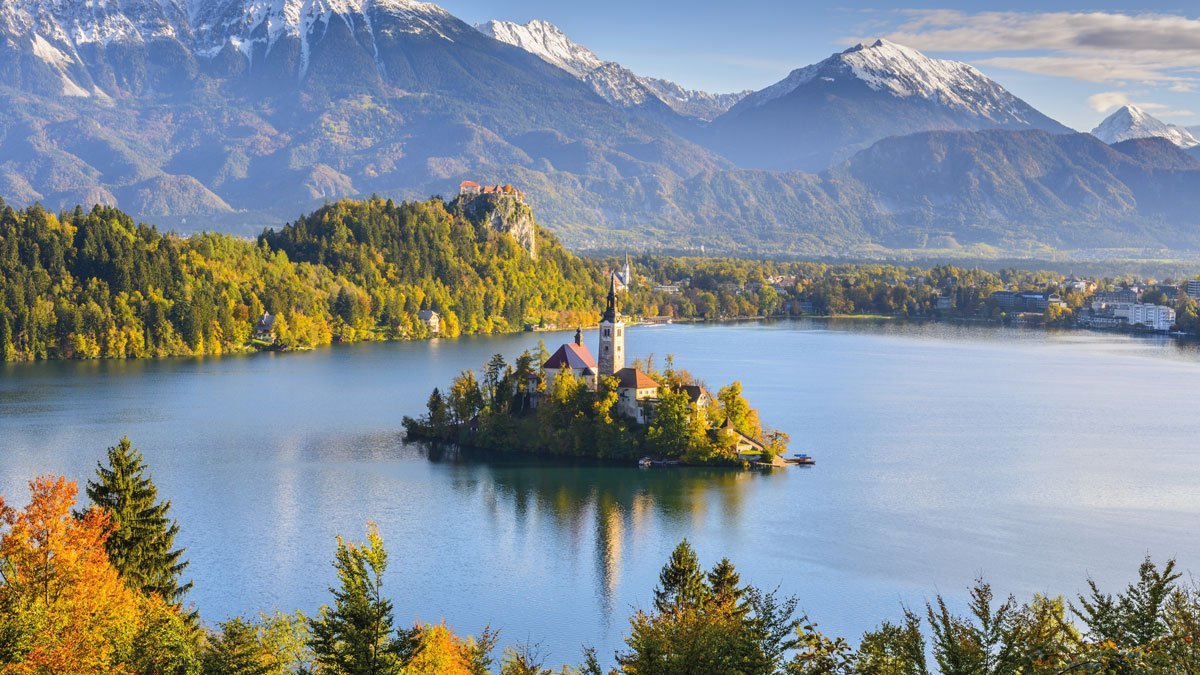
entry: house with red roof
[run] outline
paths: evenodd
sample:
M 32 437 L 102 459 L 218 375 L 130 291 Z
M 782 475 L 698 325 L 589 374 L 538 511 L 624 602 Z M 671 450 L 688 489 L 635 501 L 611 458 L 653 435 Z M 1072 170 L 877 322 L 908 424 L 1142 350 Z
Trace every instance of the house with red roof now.
M 641 424 L 647 424 L 652 416 L 654 404 L 658 402 L 660 385 L 648 375 L 639 369 L 631 367 L 626 367 L 614 373 L 619 382 L 617 407 L 619 411 Z
M 581 329 L 577 329 L 574 341 L 560 346 L 541 367 L 546 375 L 547 380 L 565 369 L 588 383 L 589 388 L 595 389 L 599 371 L 596 360 L 583 341 Z

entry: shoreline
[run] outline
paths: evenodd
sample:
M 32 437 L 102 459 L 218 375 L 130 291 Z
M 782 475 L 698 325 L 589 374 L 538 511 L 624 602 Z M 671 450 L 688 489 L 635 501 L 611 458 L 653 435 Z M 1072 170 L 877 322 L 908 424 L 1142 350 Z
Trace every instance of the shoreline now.
M 676 325 L 729 325 L 758 322 L 835 321 L 911 323 L 919 324 L 934 323 L 983 326 L 1053 332 L 1078 332 L 1101 335 L 1122 335 L 1141 338 L 1166 338 L 1182 343 L 1200 343 L 1200 335 L 1178 332 L 1163 332 L 1128 328 L 1118 329 L 1104 329 L 1071 325 L 1046 326 L 972 317 L 923 317 L 869 314 L 806 314 L 793 315 L 730 317 L 712 319 L 702 318 L 678 318 L 667 322 L 645 321 L 629 322 L 629 327 L 650 327 Z M 285 354 L 302 354 L 342 345 L 413 343 L 526 334 L 548 334 L 571 331 L 571 327 L 529 329 L 483 333 L 464 333 L 454 337 L 393 338 L 360 340 L 335 340 L 328 344 L 306 347 L 263 349 L 247 345 L 243 348 L 224 350 L 218 353 L 156 355 L 141 357 L 120 357 L 17 359 L 0 361 L 0 367 L 12 364 L 59 363 L 163 362 L 174 360 L 192 360 L 231 357 L 252 357 L 262 353 Z M 594 329 L 598 324 L 592 323 L 580 327 Z

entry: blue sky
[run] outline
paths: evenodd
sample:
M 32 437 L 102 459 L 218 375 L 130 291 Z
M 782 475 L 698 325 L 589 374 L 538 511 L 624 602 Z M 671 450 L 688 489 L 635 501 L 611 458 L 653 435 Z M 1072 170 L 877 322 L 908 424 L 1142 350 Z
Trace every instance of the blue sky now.
M 439 4 L 472 24 L 494 18 L 523 22 L 535 18 L 548 19 L 604 59 L 617 61 L 642 74 L 668 78 L 689 87 L 718 91 L 761 88 L 783 78 L 790 70 L 822 59 L 864 38 L 885 37 L 937 57 L 968 61 L 1047 114 L 1076 129 L 1089 130 L 1121 103 L 1135 103 L 1168 122 L 1200 126 L 1200 3 L 1169 2 L 1142 6 L 1129 2 L 1032 2 L 931 4 L 907 2 L 835 3 L 786 2 L 778 0 L 727 0 L 720 2 L 661 0 L 607 0 L 603 2 L 569 2 L 545 0 L 442 0 Z

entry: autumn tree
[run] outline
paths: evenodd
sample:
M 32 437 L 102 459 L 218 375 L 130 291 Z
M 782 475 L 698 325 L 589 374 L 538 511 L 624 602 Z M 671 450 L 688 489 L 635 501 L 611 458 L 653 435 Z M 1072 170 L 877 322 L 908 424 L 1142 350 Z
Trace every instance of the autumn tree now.
M 0 538 L 0 663 L 5 673 L 91 673 L 158 672 L 191 673 L 198 671 L 198 634 L 176 607 L 169 606 L 158 594 L 145 594 L 125 583 L 109 559 L 104 545 L 113 527 L 110 514 L 95 506 L 78 515 L 71 513 L 78 493 L 77 485 L 62 478 L 44 477 L 30 482 L 30 503 L 18 513 L 0 498 L 0 520 L 5 528 Z
M 191 587 L 190 582 L 181 585 L 179 578 L 188 563 L 182 559 L 183 549 L 174 549 L 174 541 L 179 529 L 179 525 L 168 517 L 171 502 L 158 500 L 157 489 L 148 473 L 142 454 L 132 446 L 128 438 L 122 438 L 118 445 L 107 450 L 108 465 L 97 465 L 97 481 L 89 481 L 86 488 L 88 496 L 96 506 L 108 513 L 115 529 L 106 541 L 105 547 L 111 562 L 130 586 L 140 591 L 160 594 L 168 603 L 177 604 Z

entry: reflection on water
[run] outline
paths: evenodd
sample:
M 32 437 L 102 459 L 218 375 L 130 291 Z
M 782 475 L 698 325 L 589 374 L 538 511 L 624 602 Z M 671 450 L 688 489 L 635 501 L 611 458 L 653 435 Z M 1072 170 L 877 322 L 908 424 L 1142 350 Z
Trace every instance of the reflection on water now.
M 639 469 L 524 458 L 498 462 L 404 443 L 399 419 L 423 410 L 429 391 L 498 352 L 511 359 L 543 338 L 551 345 L 571 334 L 528 334 L 434 342 L 349 345 L 307 353 L 158 361 L 12 364 L 0 366 L 0 495 L 21 502 L 28 478 L 51 471 L 85 482 L 106 448 L 127 433 L 146 454 L 161 493 L 171 499 L 196 586 L 191 597 L 207 621 L 278 608 L 312 610 L 327 599 L 335 535 L 360 537 L 366 520 L 376 520 L 393 559 L 386 583 L 401 619 L 447 620 L 464 633 L 499 625 L 508 642 L 540 641 L 556 660 L 577 660 L 581 644 L 595 644 L 605 656 L 618 647 L 632 610 L 649 605 L 660 567 L 679 540 L 687 536 L 707 565 L 729 555 L 747 580 L 799 596 L 804 610 L 831 632 L 852 637 L 938 591 L 960 604 L 976 575 L 985 574 L 1002 593 L 1077 592 L 1089 574 L 1105 585 L 1125 584 L 1147 551 L 1200 570 L 1200 464 L 1195 459 L 1200 420 L 1191 401 L 1200 380 L 1200 357 L 1194 344 L 1119 335 L 883 321 L 799 321 L 719 326 L 682 325 L 629 329 L 630 357 L 675 354 L 677 362 L 713 386 L 739 378 L 765 420 L 791 435 L 795 448 L 817 456 L 817 467 L 766 474 L 703 469 Z
M 660 525 L 682 531 L 705 520 L 710 511 L 715 510 L 727 527 L 735 527 L 742 517 L 742 497 L 754 482 L 779 478 L 779 472 L 762 471 L 750 472 L 710 468 L 668 468 L 640 469 L 601 463 L 523 458 L 501 460 L 487 459 L 479 453 L 444 444 L 412 443 L 431 463 L 448 465 L 461 470 L 453 474 L 451 483 L 462 500 L 482 502 L 493 522 L 513 516 L 521 529 L 529 529 L 533 523 L 551 523 L 558 532 L 555 540 L 569 543 L 573 555 L 590 548 L 593 552 L 596 588 L 605 619 L 614 615 L 614 597 L 620 582 L 626 542 L 645 538 Z M 537 463 L 538 471 L 529 471 L 531 461 Z

